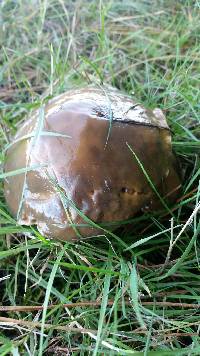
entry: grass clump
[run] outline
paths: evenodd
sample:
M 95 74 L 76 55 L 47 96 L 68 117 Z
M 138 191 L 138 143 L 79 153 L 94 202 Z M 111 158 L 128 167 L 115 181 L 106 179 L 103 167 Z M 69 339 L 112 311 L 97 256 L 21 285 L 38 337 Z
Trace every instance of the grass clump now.
M 200 355 L 199 323 L 200 267 L 199 255 L 200 249 L 198 238 L 200 231 L 199 211 L 200 189 L 199 179 L 200 173 L 200 96 L 199 92 L 200 68 L 199 45 L 200 23 L 200 5 L 198 1 L 161 1 L 98 1 L 80 0 L 18 1 L 4 0 L 0 4 L 1 41 L 0 62 L 0 126 L 1 164 L 4 159 L 4 149 L 25 115 L 49 98 L 71 88 L 93 82 L 110 84 L 129 94 L 133 94 L 147 106 L 154 108 L 158 106 L 165 112 L 172 132 L 174 150 L 179 158 L 183 179 L 182 195 L 173 209 L 173 219 L 167 210 L 165 216 L 147 215 L 133 219 L 133 227 L 125 225 L 117 236 L 107 233 L 103 239 L 83 241 L 77 244 L 46 241 L 34 228 L 17 226 L 14 219 L 9 215 L 3 196 L 3 183 L 1 178 L 0 198 L 0 355 L 102 355 L 146 355 L 151 356 Z

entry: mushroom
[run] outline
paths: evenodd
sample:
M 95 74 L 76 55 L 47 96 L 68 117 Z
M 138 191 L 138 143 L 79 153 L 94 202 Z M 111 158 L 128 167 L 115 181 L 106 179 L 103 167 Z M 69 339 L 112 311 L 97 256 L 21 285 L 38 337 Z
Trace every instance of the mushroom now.
M 180 180 L 176 170 L 176 161 L 171 149 L 171 135 L 164 114 L 160 109 L 150 110 L 113 88 L 100 88 L 88 87 L 82 89 L 72 90 L 60 95 L 49 101 L 45 106 L 35 110 L 19 129 L 13 141 L 7 149 L 4 172 L 14 171 L 13 175 L 7 175 L 4 187 L 5 197 L 9 208 L 13 215 L 17 217 L 19 224 L 30 225 L 35 224 L 42 235 L 64 240 L 75 239 L 79 236 L 85 237 L 92 236 L 102 233 L 102 229 L 95 225 L 103 223 L 109 228 L 111 222 L 119 222 L 132 217 L 136 214 L 147 209 L 153 211 L 163 206 L 155 192 L 156 188 L 167 204 L 171 203 L 176 199 L 180 185 Z M 153 183 L 155 190 L 150 183 L 149 179 Z

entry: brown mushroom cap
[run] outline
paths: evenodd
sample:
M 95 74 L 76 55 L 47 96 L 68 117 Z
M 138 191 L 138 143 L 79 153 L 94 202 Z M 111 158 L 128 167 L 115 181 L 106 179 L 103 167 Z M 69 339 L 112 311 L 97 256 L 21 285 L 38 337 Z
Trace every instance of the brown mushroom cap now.
M 77 228 L 82 236 L 91 236 L 103 231 L 82 224 L 87 224 L 77 209 L 96 223 L 119 221 L 130 218 L 143 209 L 155 209 L 159 204 L 158 200 L 142 170 L 128 146 L 134 151 L 155 186 L 163 197 L 168 194 L 171 201 L 175 200 L 180 182 L 174 167 L 175 160 L 171 150 L 171 136 L 164 116 L 161 110 L 157 109 L 151 111 L 136 103 L 130 98 L 113 89 L 106 91 L 96 88 L 87 88 L 67 92 L 53 99 L 45 106 L 44 113 L 40 110 L 33 112 L 31 118 L 22 125 L 14 139 L 13 143 L 7 152 L 5 167 L 5 172 L 13 171 L 27 167 L 33 168 L 25 173 L 7 177 L 5 181 L 5 195 L 9 208 L 15 217 L 19 212 L 18 223 L 27 225 L 36 224 L 39 230 L 44 236 L 67 240 L 76 238 L 76 233 L 73 224 L 77 224 Z

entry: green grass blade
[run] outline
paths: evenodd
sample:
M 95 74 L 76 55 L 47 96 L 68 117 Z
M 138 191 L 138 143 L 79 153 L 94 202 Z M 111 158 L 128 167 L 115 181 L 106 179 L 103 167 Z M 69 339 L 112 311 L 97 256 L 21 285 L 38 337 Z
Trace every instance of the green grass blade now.
M 38 356 L 42 356 L 43 354 L 43 345 L 44 331 L 44 327 L 47 311 L 47 307 L 48 305 L 51 292 L 51 289 L 53 285 L 54 280 L 58 267 L 59 263 L 61 260 L 65 252 L 65 248 L 67 247 L 64 247 L 59 253 L 52 269 L 47 286 L 46 291 L 44 303 L 43 305 L 44 307 L 42 315 L 41 329 L 40 342 L 39 347 Z
M 95 348 L 93 354 L 93 356 L 95 356 L 99 353 L 98 352 L 99 345 L 101 341 L 101 337 L 104 321 L 105 316 L 106 312 L 106 309 L 108 301 L 109 291 L 110 287 L 111 279 L 110 275 L 106 275 L 104 279 L 104 284 L 102 296 L 102 300 L 100 312 L 99 316 L 98 329 L 97 335 Z M 111 269 L 111 265 L 109 263 L 108 265 L 108 269 Z
M 138 282 L 138 278 L 136 269 L 134 264 L 133 264 L 131 269 L 130 278 L 130 291 L 133 304 L 133 306 L 136 316 L 137 320 L 141 327 L 141 328 L 146 329 L 146 326 L 142 317 L 140 310 L 139 299 Z

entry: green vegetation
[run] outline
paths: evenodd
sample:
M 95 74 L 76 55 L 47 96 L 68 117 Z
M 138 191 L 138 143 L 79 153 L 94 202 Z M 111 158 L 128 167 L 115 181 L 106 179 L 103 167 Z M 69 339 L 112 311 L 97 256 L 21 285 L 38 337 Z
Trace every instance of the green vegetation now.
M 172 208 L 174 218 L 166 208 L 162 214 L 146 215 L 132 219 L 132 225 L 124 224 L 121 229 L 101 237 L 72 244 L 46 240 L 33 228 L 17 226 L 14 219 L 9 214 L 3 196 L 3 170 L 1 170 L 0 195 L 0 355 L 110 355 L 159 356 L 200 355 L 200 274 L 200 248 L 198 238 L 200 234 L 199 206 L 200 194 L 200 90 L 200 2 L 192 0 L 110 0 L 106 1 L 72 0 L 1 0 L 0 5 L 0 65 L 0 159 L 3 167 L 5 149 L 20 123 L 29 112 L 52 96 L 87 83 L 105 83 L 110 84 L 129 94 L 134 93 L 135 97 L 149 107 L 159 107 L 165 111 L 173 136 L 173 147 L 179 159 L 183 179 L 182 196 Z

